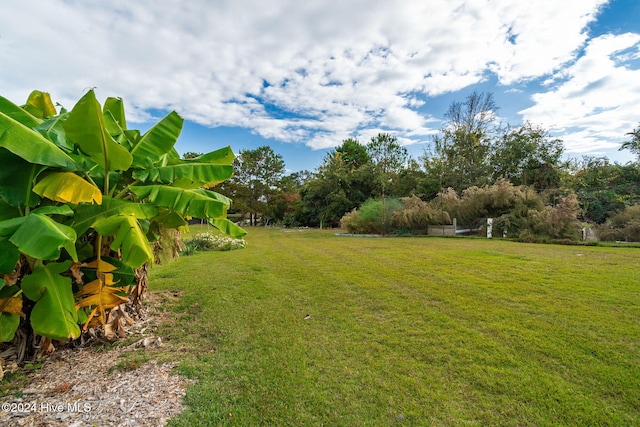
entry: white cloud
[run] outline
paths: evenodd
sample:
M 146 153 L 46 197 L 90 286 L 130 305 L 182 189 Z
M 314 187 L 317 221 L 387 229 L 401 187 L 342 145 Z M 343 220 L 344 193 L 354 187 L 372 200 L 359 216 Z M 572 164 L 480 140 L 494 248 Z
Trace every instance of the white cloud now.
M 20 103 L 33 88 L 50 91 L 54 99 L 70 108 L 87 87 L 97 87 L 98 96 L 122 96 L 134 118 L 145 120 L 149 109 L 176 109 L 186 118 L 208 126 L 244 126 L 265 137 L 305 143 L 313 148 L 333 147 L 346 137 L 372 132 L 366 129 L 391 131 L 404 141 L 421 141 L 439 126 L 430 115 L 416 111 L 429 97 L 455 91 L 485 80 L 493 72 L 504 85 L 557 72 L 561 66 L 573 61 L 588 37 L 585 28 L 606 0 L 540 0 L 536 2 L 515 2 L 511 0 L 449 0 L 390 2 L 363 0 L 344 0 L 339 2 L 282 0 L 239 0 L 211 1 L 203 0 L 127 1 L 31 0 L 4 4 L 0 20 L 0 94 Z M 616 82 L 604 82 L 609 88 Z
M 535 78 L 544 75 L 574 59 L 576 52 L 588 38 L 585 27 L 595 19 L 595 13 L 607 2 L 599 0 L 543 0 L 534 2 L 506 2 L 496 9 L 497 21 L 495 25 L 506 26 L 506 38 L 496 41 L 496 47 L 499 51 L 499 57 L 492 69 L 498 75 L 501 82 L 508 85 L 523 79 Z
M 534 106 L 519 112 L 524 119 L 537 123 L 544 123 L 554 131 L 563 133 L 565 146 L 569 152 L 587 152 L 599 148 L 612 148 L 619 145 L 625 138 L 625 134 L 635 127 L 640 119 L 637 108 L 640 103 L 640 63 L 628 64 L 629 59 L 637 58 L 640 53 L 640 35 L 629 33 L 615 36 L 605 35 L 591 40 L 585 49 L 584 55 L 571 66 L 563 70 L 556 82 L 556 87 L 549 91 L 533 95 Z

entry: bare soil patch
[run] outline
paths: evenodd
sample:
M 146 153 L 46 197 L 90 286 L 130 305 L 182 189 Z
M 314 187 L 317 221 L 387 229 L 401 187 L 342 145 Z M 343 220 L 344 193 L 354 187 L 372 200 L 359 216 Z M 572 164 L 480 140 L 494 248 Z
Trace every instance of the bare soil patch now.
M 150 310 L 146 320 L 135 325 L 127 332 L 139 340 L 128 346 L 114 346 L 107 350 L 96 347 L 59 350 L 48 358 L 41 369 L 30 375 L 29 383 L 12 395 L 0 398 L 0 426 L 72 426 L 76 427 L 93 426 L 161 426 L 184 409 L 182 402 L 186 388 L 193 382 L 174 373 L 174 363 L 162 363 L 142 357 L 143 363 L 121 357 L 127 353 L 139 352 L 144 357 L 146 351 L 163 345 L 161 338 L 149 333 L 160 320 L 161 315 Z M 151 293 L 151 299 L 165 298 L 159 295 L 154 298 Z

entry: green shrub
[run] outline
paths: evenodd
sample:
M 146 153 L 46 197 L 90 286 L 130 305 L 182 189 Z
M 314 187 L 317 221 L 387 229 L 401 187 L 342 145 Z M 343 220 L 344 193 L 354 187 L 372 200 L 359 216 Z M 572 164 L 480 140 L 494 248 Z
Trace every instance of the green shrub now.
M 440 192 L 437 195 L 430 203 L 435 211 L 440 212 L 440 216 L 437 220 L 437 224 L 451 224 L 452 219 L 457 218 L 459 222 L 461 219 L 461 210 L 462 200 L 453 188 L 448 188 Z
M 451 188 L 439 193 L 431 203 L 435 211 L 441 211 L 451 218 L 456 218 L 458 224 L 478 226 L 487 218 L 494 218 L 494 235 L 517 236 L 527 228 L 527 217 L 530 212 L 536 212 L 544 210 L 544 202 L 542 197 L 534 190 L 521 186 L 514 186 L 508 180 L 500 179 L 493 185 L 481 187 L 471 187 L 463 191 L 461 197 Z M 446 223 L 452 223 L 448 219 Z
M 461 211 L 458 218 L 464 222 L 475 219 L 482 218 L 497 218 L 503 215 L 511 214 L 517 216 L 521 216 L 529 210 L 541 210 L 544 205 L 542 199 L 535 190 L 528 189 L 522 186 L 513 186 L 508 180 L 500 179 L 494 185 L 482 187 L 473 187 L 469 188 L 463 192 Z
M 628 206 L 621 212 L 613 216 L 606 221 L 604 225 L 600 227 L 599 232 L 600 239 L 606 241 L 617 241 L 640 242 L 640 205 L 631 205 L 633 206 Z
M 398 199 L 394 198 L 378 199 L 369 199 L 357 209 L 344 215 L 340 222 L 341 227 L 350 233 L 359 234 L 385 234 L 389 232 L 392 218 L 394 213 L 402 208 L 402 202 Z
M 396 230 L 395 234 L 401 230 L 405 230 L 410 234 L 414 234 L 419 231 L 426 230 L 429 224 L 438 224 L 443 221 L 450 222 L 449 214 L 436 208 L 430 203 L 422 201 L 418 196 L 413 195 L 410 197 L 406 197 L 401 199 L 403 205 L 401 209 L 396 210 L 393 214 L 391 220 L 391 225 Z
M 194 254 L 197 252 L 195 248 L 192 246 L 191 246 L 184 244 L 182 249 L 180 252 L 181 255 L 185 256 L 189 256 Z
M 364 228 L 361 221 L 360 214 L 357 209 L 353 209 L 351 212 L 347 213 L 341 218 L 340 223 L 340 227 L 350 233 L 357 234 L 364 234 Z
M 228 236 L 220 234 L 215 234 L 207 232 L 208 233 L 200 233 L 195 235 L 192 239 L 185 242 L 183 254 L 187 255 L 191 254 L 195 251 L 206 251 L 211 250 L 222 251 L 226 251 L 245 248 L 247 242 L 243 239 L 238 239 Z
M 523 235 L 531 234 L 538 239 L 542 239 L 547 238 L 553 240 L 570 240 L 575 241 L 580 239 L 581 233 L 581 224 L 577 217 L 581 211 L 578 200 L 574 193 L 569 196 L 562 198 L 556 206 L 547 206 L 539 211 L 529 211 L 529 216 L 528 220 L 529 228 Z

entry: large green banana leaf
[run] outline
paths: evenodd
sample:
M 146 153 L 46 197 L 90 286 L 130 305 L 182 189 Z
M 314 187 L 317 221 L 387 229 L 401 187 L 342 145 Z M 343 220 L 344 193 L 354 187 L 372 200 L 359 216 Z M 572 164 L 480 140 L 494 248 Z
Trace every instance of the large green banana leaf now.
M 0 221 L 0 239 L 7 239 L 11 237 L 22 225 L 26 221 L 27 217 L 23 216 L 16 217 Z
M 180 227 L 185 226 L 188 224 L 181 215 L 171 210 L 164 208 L 159 208 L 159 214 L 153 218 L 153 221 L 163 228 L 170 229 L 176 229 Z
M 132 156 L 126 148 L 116 142 L 105 128 L 103 113 L 92 89 L 79 100 L 70 113 L 68 118 L 63 124 L 66 134 L 70 141 L 78 145 L 83 152 L 106 170 L 127 170 L 132 162 Z
M 57 146 L 39 133 L 17 121 L 13 118 L 1 112 L 0 113 L 0 147 L 3 147 L 22 158 L 32 163 L 43 165 L 74 169 L 74 163 L 72 159 Z
M 211 191 L 199 189 L 184 189 L 158 185 L 151 185 L 149 186 L 133 186 L 129 188 L 141 199 L 147 199 L 152 203 L 158 206 L 169 208 L 183 215 L 201 218 L 211 218 L 216 219 L 225 217 L 227 210 L 231 203 L 230 199 L 222 195 Z
M 229 146 L 210 152 L 194 158 L 189 159 L 185 159 L 184 162 L 189 163 L 191 162 L 196 163 L 205 163 L 221 165 L 232 165 L 234 160 L 236 157 L 232 150 L 230 146 Z
M 103 196 L 103 201 L 101 205 L 82 205 L 75 207 L 75 215 L 69 225 L 75 230 L 78 235 L 82 235 L 90 228 L 99 221 L 108 217 L 120 214 L 129 215 L 133 215 L 139 219 L 150 219 L 158 215 L 158 208 L 148 204 L 130 202 L 130 201 Z
M 63 263 L 50 263 L 41 267 L 36 267 L 32 274 L 25 276 L 22 280 L 22 290 L 27 297 L 36 302 L 30 317 L 31 325 L 36 334 L 60 340 L 71 338 L 76 338 L 80 336 L 80 329 L 78 325 L 78 318 L 74 303 L 71 278 L 59 275 L 69 269 L 72 262 L 68 261 Z
M 153 260 L 153 253 L 147 239 L 138 222 L 137 218 L 133 215 L 116 215 L 104 219 L 95 224 L 94 227 L 99 233 L 105 236 L 116 236 L 111 245 L 111 249 L 115 251 L 120 250 L 123 262 L 133 267 L 139 267 L 146 262 Z
M 140 131 L 138 130 L 130 130 L 126 129 L 128 130 L 124 130 L 124 134 L 123 143 L 127 146 L 129 150 L 138 143 L 141 137 Z
M 20 253 L 17 247 L 13 244 L 7 240 L 0 240 L 0 254 L 3 254 L 0 257 L 0 275 L 11 274 L 15 268 L 19 258 Z
M 20 316 L 8 313 L 0 313 L 0 342 L 9 342 L 13 340 L 16 331 L 19 325 L 20 321 Z
M 83 179 L 79 176 L 71 172 L 54 172 L 47 175 L 38 182 L 33 188 L 33 192 L 41 196 L 57 202 L 77 204 L 83 203 L 93 203 L 102 204 L 102 194 L 99 188 Z
M 216 192 L 204 189 L 195 189 L 190 191 L 201 196 L 208 197 L 212 199 L 216 200 L 224 204 L 227 209 L 231 206 L 232 200 L 225 196 Z M 210 218 L 217 218 L 214 216 L 210 216 Z M 226 216 L 226 209 L 225 214 Z
M 171 112 L 145 133 L 131 151 L 133 158 L 133 165 L 136 167 L 148 167 L 155 163 L 164 155 L 171 151 L 181 132 L 184 121 L 176 112 Z
M 39 125 L 42 121 L 31 114 L 21 107 L 1 96 L 0 97 L 0 112 L 29 128 L 33 128 Z
M 66 115 L 61 115 L 49 119 L 34 128 L 35 130 L 39 132 L 56 145 L 62 149 L 68 154 L 74 151 L 74 146 L 66 137 L 63 125 L 63 118 L 66 118 Z
M 60 256 L 61 249 L 65 248 L 74 261 L 78 261 L 75 245 L 77 237 L 76 233 L 72 228 L 57 222 L 45 215 L 32 213 L 24 218 L 13 234 L 9 239 L 20 251 L 26 255 L 39 259 L 46 260 L 57 260 Z M 12 220 L 0 222 L 0 232 L 4 223 L 12 222 Z
M 20 211 L 15 207 L 12 206 L 0 197 L 0 222 L 9 219 L 14 218 L 21 215 Z
M 224 181 L 233 175 L 233 166 L 227 165 L 220 165 L 205 163 L 185 163 L 161 167 L 155 167 L 137 170 L 133 174 L 134 178 L 144 182 L 156 182 L 170 184 L 184 188 L 198 188 L 206 184 L 213 185 Z
M 104 126 L 107 131 L 112 137 L 116 142 L 124 147 L 130 152 L 133 145 L 129 139 L 125 130 L 121 128 L 118 122 L 114 117 L 110 111 L 105 111 L 103 116 L 104 120 Z
M 74 212 L 69 205 L 45 205 L 33 210 L 32 213 L 36 214 L 45 215 L 60 215 L 70 217 L 74 215 Z
M 13 206 L 18 208 L 33 207 L 39 203 L 40 199 L 32 190 L 35 182 L 35 178 L 47 167 L 40 165 L 31 163 L 5 149 L 0 148 L 0 180 L 0 197 Z
M 20 251 L 16 245 L 7 239 L 12 236 L 23 225 L 27 218 L 23 216 L 18 216 L 5 221 L 0 221 L 0 254 L 3 254 L 0 258 L 0 275 L 9 274 L 13 271 L 20 256 Z M 44 206 L 34 210 L 32 213 L 40 215 L 53 215 L 72 216 L 73 212 L 69 206 L 65 205 L 59 206 Z
M 209 220 L 210 224 L 222 232 L 230 236 L 238 239 L 244 237 L 247 233 L 246 231 L 231 221 L 225 218 L 226 219 L 215 219 Z
M 67 205 L 56 205 L 54 206 L 44 206 L 34 210 L 27 216 L 22 216 L 20 215 L 11 217 L 0 221 L 0 239 L 6 239 L 12 237 L 17 230 L 22 227 L 25 222 L 32 215 L 37 215 L 41 216 L 50 215 L 60 215 L 69 217 L 74 215 L 74 211 Z M 35 229 L 34 232 L 39 232 L 39 229 Z M 3 206 L 0 203 L 0 208 Z
M 103 108 L 103 110 L 105 113 L 109 112 L 113 118 L 114 118 L 120 129 L 125 130 L 127 129 L 127 126 L 125 113 L 123 100 L 120 98 L 108 97 L 105 101 Z

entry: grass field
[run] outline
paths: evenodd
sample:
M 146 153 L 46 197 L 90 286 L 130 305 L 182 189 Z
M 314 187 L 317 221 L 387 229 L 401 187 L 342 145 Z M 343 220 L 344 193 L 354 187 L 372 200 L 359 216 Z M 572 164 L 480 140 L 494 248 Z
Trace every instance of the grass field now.
M 396 425 L 447 426 L 619 426 L 640 425 L 640 249 L 538 245 L 476 239 L 336 237 L 331 231 L 305 230 L 249 229 L 246 250 L 201 253 L 152 269 L 151 289 L 161 300 L 167 319 L 159 331 L 172 350 L 169 356 L 180 361 L 180 372 L 199 380 L 186 393 L 187 410 L 172 421 L 171 425 L 383 426 Z

